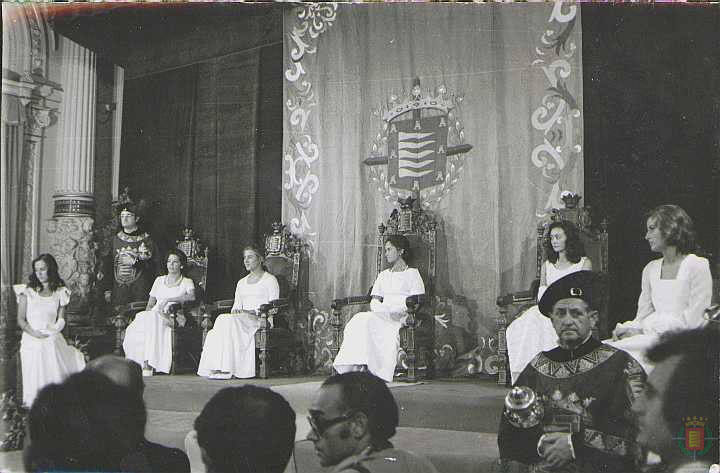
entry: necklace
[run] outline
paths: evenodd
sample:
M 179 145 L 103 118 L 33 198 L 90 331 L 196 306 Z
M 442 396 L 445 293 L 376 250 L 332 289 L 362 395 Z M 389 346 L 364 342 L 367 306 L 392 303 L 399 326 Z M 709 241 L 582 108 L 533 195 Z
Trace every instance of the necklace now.
M 403 264 L 394 266 L 391 268 L 391 272 L 401 272 L 405 271 L 408 267 L 408 265 L 404 263 Z
M 177 277 L 175 281 L 171 282 L 169 280 L 169 276 L 171 275 L 166 275 L 165 279 L 165 283 L 166 287 L 174 287 L 179 285 L 182 280 L 182 276 L 180 275 Z

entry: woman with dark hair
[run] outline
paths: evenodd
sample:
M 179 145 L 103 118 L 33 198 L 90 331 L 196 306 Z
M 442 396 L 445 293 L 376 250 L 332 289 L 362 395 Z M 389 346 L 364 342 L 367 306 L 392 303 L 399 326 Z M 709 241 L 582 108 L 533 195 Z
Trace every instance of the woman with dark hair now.
M 407 316 L 406 309 L 406 300 L 408 296 L 425 294 L 424 284 L 418 269 L 409 267 L 406 261 L 409 257 L 409 243 L 406 237 L 399 235 L 392 235 L 387 238 L 384 246 L 386 259 L 390 267 L 381 272 L 377 277 L 371 291 L 372 299 L 370 305 L 371 312 L 362 312 L 354 315 L 345 327 L 343 341 L 333 365 L 338 374 L 365 369 L 388 382 L 392 381 L 397 360 L 399 345 L 399 331 Z
M 150 291 L 146 310 L 138 313 L 132 322 L 128 325 L 123 342 L 123 347 L 126 357 L 135 361 L 143 367 L 143 376 L 152 376 L 155 371 L 169 373 L 172 361 L 172 341 L 171 322 L 168 315 L 173 305 L 195 300 L 195 290 L 193 280 L 183 276 L 183 270 L 187 263 L 187 256 L 180 250 L 174 248 L 168 251 L 166 262 L 167 274 L 156 278 Z
M 279 297 L 279 285 L 275 276 L 266 271 L 263 266 L 264 259 L 262 254 L 255 246 L 246 246 L 243 251 L 243 261 L 248 274 L 237 283 L 234 301 L 230 314 L 222 314 L 217 317 L 213 329 L 209 331 L 206 337 L 197 374 L 212 379 L 249 378 L 254 377 L 256 372 L 255 359 L 255 334 L 260 327 L 258 312 L 259 307 Z
M 592 262 L 585 255 L 585 251 L 577 227 L 570 222 L 564 221 L 557 221 L 550 224 L 543 242 L 544 250 L 547 259 L 541 268 L 540 284 L 537 299 L 539 301 L 548 285 L 569 274 L 583 270 L 592 270 Z M 549 318 L 542 315 L 536 305 L 527 310 L 507 327 L 506 336 L 509 362 L 512 381 L 514 383 L 527 364 L 540 352 L 549 350 L 557 346 L 557 334 Z
M 51 254 L 42 254 L 32 261 L 33 270 L 29 277 L 28 285 L 14 285 L 18 303 L 18 326 L 23 330 L 20 348 L 23 388 L 23 401 L 26 406 L 31 406 L 39 390 L 47 384 L 60 382 L 72 373 L 82 370 L 85 365 L 85 359 L 81 352 L 67 344 L 61 332 L 65 325 L 64 315 L 65 309 L 70 300 L 70 291 L 66 288 L 63 280 L 59 277 L 57 262 Z
M 636 316 L 633 320 L 617 325 L 613 333 L 613 339 L 605 342 L 631 354 L 649 374 L 654 367 L 645 357 L 645 351 L 657 342 L 659 335 L 666 332 L 700 327 L 704 324 L 703 311 L 710 306 L 712 294 L 712 278 L 707 259 L 695 255 L 695 234 L 693 221 L 680 206 L 665 204 L 657 207 L 648 213 L 646 222 L 647 230 L 645 237 L 652 251 L 661 253 L 662 257 L 647 263 L 642 274 L 642 287 Z

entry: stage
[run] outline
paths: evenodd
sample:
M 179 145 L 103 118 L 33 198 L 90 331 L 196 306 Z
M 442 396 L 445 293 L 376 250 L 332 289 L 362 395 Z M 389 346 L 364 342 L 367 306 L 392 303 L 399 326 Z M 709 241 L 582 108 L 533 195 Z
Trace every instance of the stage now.
M 392 440 L 395 445 L 421 454 L 429 458 L 441 473 L 490 472 L 497 458 L 496 434 L 502 404 L 506 389 L 496 385 L 493 379 L 442 379 L 413 384 L 393 382 L 390 386 L 400 409 L 400 426 L 396 435 Z M 184 449 L 183 440 L 203 406 L 215 392 L 224 387 L 251 384 L 268 386 L 285 397 L 297 413 L 296 461 L 298 473 L 323 471 L 316 460 L 312 443 L 304 440 L 309 428 L 306 418 L 313 394 L 322 381 L 323 377 L 307 377 L 240 380 L 209 380 L 191 375 L 169 376 L 159 375 L 146 379 L 145 399 L 148 410 L 147 438 L 165 445 Z M 2 471 L 20 471 L 20 454 L 16 453 L 0 453 Z M 292 460 L 288 472 L 294 472 Z

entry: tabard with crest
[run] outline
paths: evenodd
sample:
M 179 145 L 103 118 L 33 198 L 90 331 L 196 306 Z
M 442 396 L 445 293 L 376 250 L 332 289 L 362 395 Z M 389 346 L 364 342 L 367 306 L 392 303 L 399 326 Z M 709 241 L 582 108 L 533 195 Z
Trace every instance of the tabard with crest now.
M 114 305 L 124 304 L 135 301 L 146 300 L 157 271 L 161 269 L 159 261 L 159 253 L 155 243 L 147 232 L 139 231 L 128 233 L 120 230 L 113 239 L 112 255 L 113 261 L 113 282 L 112 301 Z M 128 264 L 126 260 L 133 260 L 134 264 Z

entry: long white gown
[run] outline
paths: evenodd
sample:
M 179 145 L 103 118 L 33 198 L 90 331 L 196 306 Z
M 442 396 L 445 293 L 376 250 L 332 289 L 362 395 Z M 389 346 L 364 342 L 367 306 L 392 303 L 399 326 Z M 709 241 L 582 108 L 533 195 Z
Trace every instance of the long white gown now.
M 215 370 L 229 373 L 237 378 L 252 378 L 256 375 L 255 342 L 255 334 L 259 328 L 259 317 L 245 313 L 220 314 L 215 321 L 214 326 L 207 334 L 198 369 L 198 375 L 208 377 Z M 276 277 L 266 271 L 258 282 L 252 284 L 248 283 L 249 275 L 239 281 L 236 287 L 235 297 L 232 310 L 256 311 L 260 306 L 279 297 L 279 287 Z
M 193 294 L 194 286 L 192 279 L 184 277 L 177 283 L 170 285 L 166 285 L 166 276 L 159 276 L 155 280 L 149 294 L 157 300 L 156 304 L 149 310 L 139 312 L 128 326 L 126 330 L 123 346 L 126 358 L 133 360 L 142 366 L 145 360 L 156 372 L 170 373 L 172 361 L 172 330 L 158 310 L 161 303 L 171 298 L 175 298 Z
M 635 319 L 618 325 L 628 328 L 640 328 L 644 333 L 615 341 L 606 339 L 604 342 L 627 352 L 637 360 L 649 374 L 655 366 L 645 358 L 645 351 L 659 340 L 660 335 L 669 331 L 698 328 L 704 325 L 703 311 L 711 305 L 712 289 L 712 278 L 707 259 L 689 253 L 681 262 L 675 279 L 661 279 L 662 258 L 651 261 L 645 267 L 642 274 L 642 288 L 638 303 L 638 310 Z
M 406 316 L 398 316 L 399 313 L 406 314 L 406 297 L 425 293 L 425 287 L 417 268 L 408 268 L 404 271 L 394 273 L 388 268 L 379 274 L 370 293 L 383 298 L 383 303 L 373 298 L 370 312 L 362 312 L 355 314 L 345 327 L 343 341 L 333 365 L 337 372 L 342 373 L 354 370 L 357 365 L 367 365 L 369 371 L 387 382 L 392 381 L 396 365 L 399 346 L 399 331 Z
M 59 288 L 50 296 L 42 296 L 33 289 L 22 285 L 15 285 L 14 290 L 19 297 L 23 294 L 27 299 L 26 320 L 32 329 L 51 334 L 46 338 L 37 338 L 25 332 L 22 333 L 20 352 L 22 371 L 23 395 L 23 403 L 30 408 L 40 389 L 51 383 L 60 383 L 68 376 L 83 369 L 85 365 L 84 355 L 74 347 L 67 344 L 61 332 L 57 332 L 51 328 L 56 323 L 59 308 L 68 305 L 70 297 L 70 291 L 65 287 Z
M 513 384 L 526 366 L 539 352 L 549 350 L 557 346 L 557 334 L 549 318 L 543 315 L 539 310 L 538 306 L 534 305 L 513 321 L 506 329 L 506 337 L 511 379 Z M 582 270 L 587 258 L 583 257 L 576 263 L 563 269 L 557 269 L 554 264 L 546 260 L 545 265 L 547 286 L 543 286 L 539 288 L 537 300 L 539 301 L 548 285 L 569 274 Z

